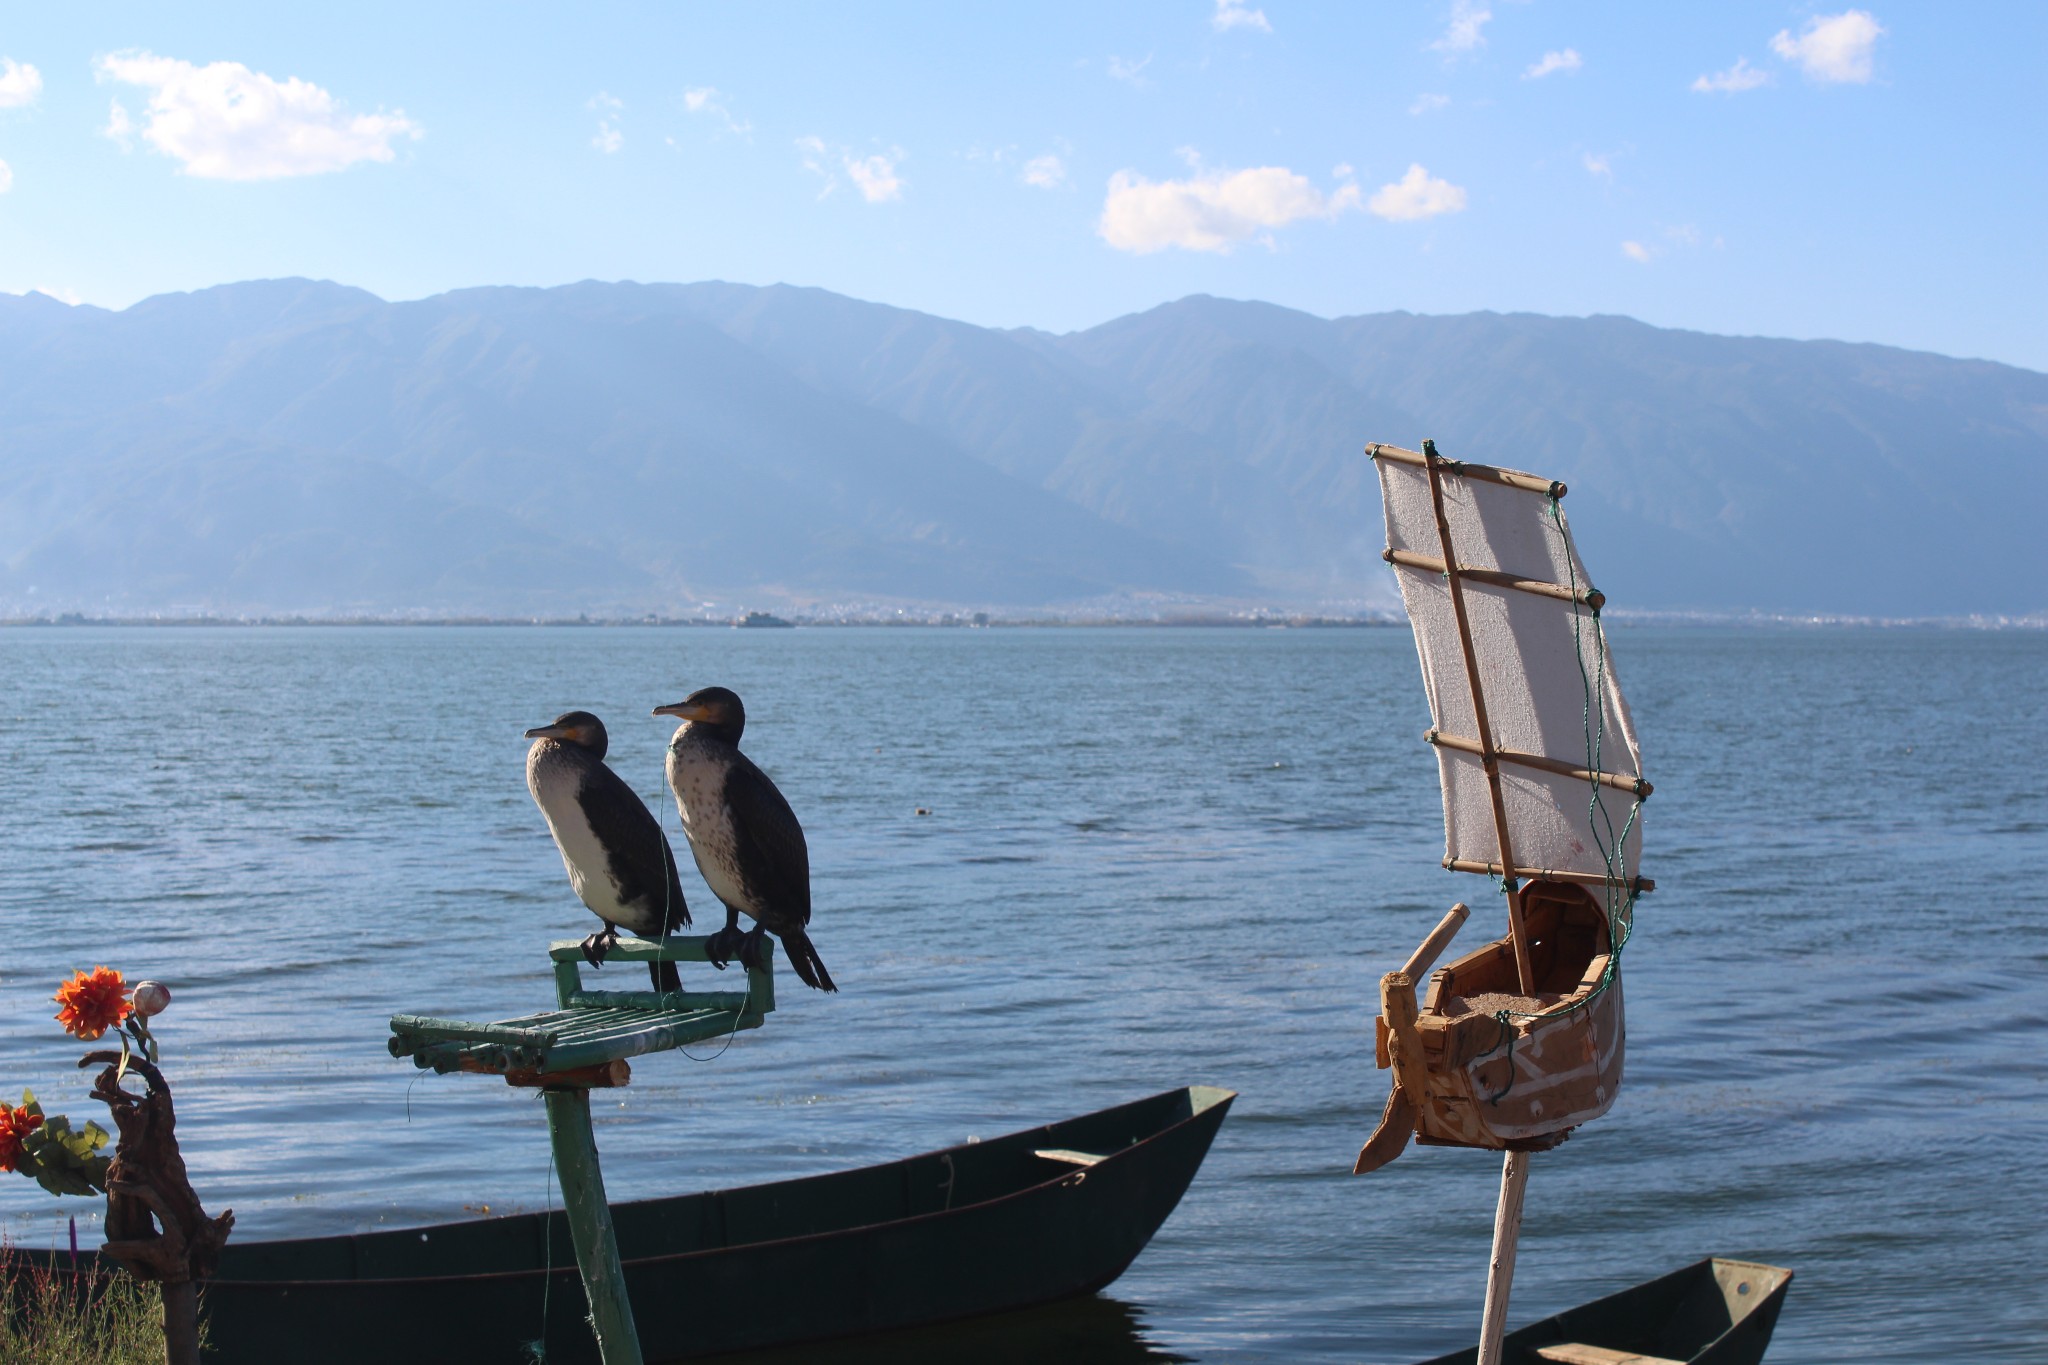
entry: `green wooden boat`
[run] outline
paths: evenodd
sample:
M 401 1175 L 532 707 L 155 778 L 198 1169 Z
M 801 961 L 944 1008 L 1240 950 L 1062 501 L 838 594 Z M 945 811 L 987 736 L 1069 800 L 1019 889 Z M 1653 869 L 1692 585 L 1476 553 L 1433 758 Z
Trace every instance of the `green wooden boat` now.
M 1793 1274 L 1789 1269 L 1712 1257 L 1662 1277 L 1572 1309 L 1505 1335 L 1502 1365 L 1756 1365 L 1765 1354 Z M 1423 1365 L 1476 1365 L 1477 1346 L 1430 1360 Z
M 645 1358 L 654 1362 L 946 1322 L 1092 1293 L 1118 1278 L 1172 1212 L 1197 1171 L 1235 1095 L 1213 1087 L 1189 1087 L 1053 1124 L 874 1167 L 771 1184 L 611 1205 L 619 1251 Z M 548 1365 L 587 1365 L 598 1358 L 565 1214 L 559 1210 L 427 1227 L 308 1239 L 230 1243 L 203 1297 L 213 1361 L 303 1365 L 527 1362 L 543 1340 Z

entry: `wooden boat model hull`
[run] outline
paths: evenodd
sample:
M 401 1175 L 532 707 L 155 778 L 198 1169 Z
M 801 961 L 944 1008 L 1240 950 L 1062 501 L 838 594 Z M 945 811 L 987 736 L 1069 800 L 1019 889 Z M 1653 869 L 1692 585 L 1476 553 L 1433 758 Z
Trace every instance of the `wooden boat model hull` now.
M 1213 1087 L 1190 1087 L 1054 1124 L 875 1167 L 746 1188 L 613 1204 L 612 1215 L 644 1355 L 651 1362 L 948 1321 L 1090 1293 L 1116 1280 L 1172 1212 L 1201 1163 L 1235 1095 Z M 544 1341 L 549 1365 L 574 1365 L 598 1360 L 565 1217 L 559 1210 L 431 1227 L 299 1240 L 229 1243 L 216 1277 L 203 1290 L 213 1361 L 299 1364 L 526 1362 L 529 1344 Z
M 1523 891 L 1524 916 L 1538 985 L 1534 998 L 1518 994 L 1511 948 L 1503 939 L 1436 971 L 1417 1023 L 1429 1075 L 1421 1102 L 1416 1138 L 1425 1143 L 1504 1149 L 1549 1146 L 1564 1133 L 1609 1111 L 1622 1082 L 1625 1044 L 1623 996 L 1618 969 L 1611 976 L 1606 915 L 1584 887 L 1536 882 Z
M 1756 1263 L 1712 1258 L 1508 1333 L 1503 1340 L 1502 1365 L 1756 1365 L 1764 1358 L 1793 1275 L 1790 1270 Z M 1423 1365 L 1475 1365 L 1477 1347 L 1434 1358 Z
M 1426 1000 L 1417 1008 L 1413 980 L 1404 970 L 1383 978 L 1377 1064 L 1394 1069 L 1394 1088 L 1379 1126 L 1362 1150 L 1355 1171 L 1369 1171 L 1398 1155 L 1411 1136 L 1422 1144 L 1530 1151 L 1556 1146 L 1575 1127 L 1611 1109 L 1623 1079 L 1625 1044 L 1623 993 L 1606 911 L 1586 888 L 1565 882 L 1533 881 L 1520 894 L 1536 993 L 1521 995 L 1510 940 L 1492 942 L 1433 973 Z

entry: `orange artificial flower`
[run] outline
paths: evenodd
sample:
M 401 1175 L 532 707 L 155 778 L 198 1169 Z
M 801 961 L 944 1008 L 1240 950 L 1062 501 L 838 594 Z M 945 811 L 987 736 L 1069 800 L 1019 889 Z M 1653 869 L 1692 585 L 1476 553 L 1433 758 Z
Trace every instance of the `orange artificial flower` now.
M 97 1040 L 108 1028 L 118 1026 L 133 1009 L 123 977 L 119 971 L 96 966 L 93 972 L 75 971 L 72 980 L 60 986 L 54 998 L 61 1007 L 55 1017 L 67 1032 L 85 1040 Z
M 22 1138 L 43 1122 L 43 1116 L 24 1108 L 12 1108 L 0 1102 L 0 1173 L 17 1169 L 23 1154 Z

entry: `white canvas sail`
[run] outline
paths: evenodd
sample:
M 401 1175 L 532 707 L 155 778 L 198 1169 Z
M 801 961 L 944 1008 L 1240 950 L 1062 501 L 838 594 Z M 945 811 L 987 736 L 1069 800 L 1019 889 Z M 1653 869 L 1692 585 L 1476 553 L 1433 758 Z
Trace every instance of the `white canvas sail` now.
M 1633 886 L 1641 844 L 1640 796 L 1646 794 L 1638 741 L 1593 606 L 1600 600 L 1573 549 L 1547 480 L 1510 472 L 1440 461 L 1438 484 L 1461 585 L 1489 734 L 1483 734 L 1467 673 L 1425 456 L 1381 445 L 1373 448 L 1384 497 L 1389 550 L 1418 646 L 1439 762 L 1446 830 L 1446 864 L 1460 870 Z M 1482 751 L 1488 741 L 1496 754 L 1513 868 L 1505 868 Z

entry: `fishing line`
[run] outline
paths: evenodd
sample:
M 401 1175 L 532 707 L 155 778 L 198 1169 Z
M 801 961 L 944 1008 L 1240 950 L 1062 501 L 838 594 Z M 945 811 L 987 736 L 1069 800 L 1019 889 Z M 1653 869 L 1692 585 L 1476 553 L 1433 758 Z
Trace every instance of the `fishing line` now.
M 544 1190 L 544 1209 L 541 1224 L 544 1247 L 543 1299 L 540 1338 L 525 1344 L 533 1365 L 547 1365 L 546 1341 L 552 1282 L 552 1249 L 554 1241 L 552 1221 L 552 1199 L 555 1183 L 555 1157 L 551 1141 L 547 1183 Z
M 423 1069 L 417 1071 L 406 1088 L 405 1095 L 405 1111 L 407 1125 L 411 1123 L 410 1100 L 412 1090 L 423 1078 L 426 1073 Z

